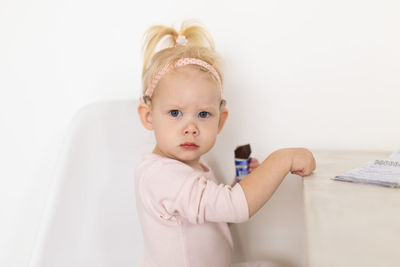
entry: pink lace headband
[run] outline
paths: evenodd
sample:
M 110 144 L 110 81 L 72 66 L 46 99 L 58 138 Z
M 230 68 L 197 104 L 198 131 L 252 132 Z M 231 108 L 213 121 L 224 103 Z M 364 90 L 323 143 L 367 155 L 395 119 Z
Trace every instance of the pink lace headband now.
M 164 75 L 168 72 L 172 70 L 189 64 L 198 65 L 206 69 L 212 73 L 216 78 L 221 91 L 221 97 L 223 96 L 222 92 L 223 93 L 221 80 L 219 75 L 215 68 L 206 62 L 200 59 L 194 58 L 181 58 L 174 63 L 162 69 L 153 77 L 151 82 L 149 86 L 146 90 L 144 94 L 141 98 L 141 101 L 144 102 L 144 97 L 149 97 L 150 99 L 159 81 L 162 77 Z
M 165 67 L 162 69 L 153 77 L 149 86 L 146 90 L 143 96 L 141 96 L 141 102 L 144 102 L 144 97 L 149 97 L 150 99 L 159 81 L 162 77 L 164 75 L 168 72 L 174 69 L 190 64 L 194 65 L 198 65 L 208 70 L 214 75 L 218 82 L 221 92 L 221 98 L 223 98 L 223 93 L 221 80 L 219 75 L 215 68 L 206 62 L 200 59 L 196 58 L 181 58 L 175 62 L 175 63 Z M 187 46 L 188 41 L 184 35 L 178 35 L 175 46 Z

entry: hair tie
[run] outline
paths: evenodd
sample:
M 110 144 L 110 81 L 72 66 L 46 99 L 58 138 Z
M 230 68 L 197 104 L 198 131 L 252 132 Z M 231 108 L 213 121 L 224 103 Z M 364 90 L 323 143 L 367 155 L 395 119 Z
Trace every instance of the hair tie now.
M 186 46 L 186 45 L 188 41 L 184 35 L 178 35 L 178 36 L 176 40 L 176 45 L 179 45 Z

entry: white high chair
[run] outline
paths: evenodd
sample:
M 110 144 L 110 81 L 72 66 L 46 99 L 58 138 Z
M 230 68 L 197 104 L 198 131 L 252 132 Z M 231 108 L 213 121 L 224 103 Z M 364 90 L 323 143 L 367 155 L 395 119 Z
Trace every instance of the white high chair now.
M 30 267 L 77 267 L 81 266 L 112 267 L 128 267 L 138 266 L 138 260 L 140 253 L 141 234 L 139 222 L 136 213 L 134 182 L 134 169 L 140 159 L 142 152 L 150 152 L 154 145 L 151 131 L 143 131 L 137 113 L 137 101 L 112 101 L 88 105 L 79 111 L 70 124 L 56 169 L 54 183 L 37 240 Z
M 134 267 L 139 265 L 142 238 L 140 225 L 137 217 L 134 184 L 134 171 L 143 153 L 151 152 L 155 144 L 153 133 L 144 129 L 139 120 L 137 113 L 138 102 L 131 100 L 121 100 L 90 104 L 79 111 L 72 120 L 65 137 L 54 175 L 52 175 L 53 184 L 36 241 L 29 267 Z M 240 224 L 233 224 L 231 228 L 234 242 L 234 263 L 252 260 L 272 260 L 279 263 L 279 267 L 304 267 L 302 200 L 301 179 L 286 178 L 266 206 L 247 222 Z M 225 152 L 230 149 L 234 150 L 234 135 L 223 139 L 224 147 L 215 149 L 204 158 L 220 177 L 228 176 L 232 166 L 232 177 L 226 180 L 233 179 L 233 162 Z M 220 172 L 223 168 L 226 173 Z

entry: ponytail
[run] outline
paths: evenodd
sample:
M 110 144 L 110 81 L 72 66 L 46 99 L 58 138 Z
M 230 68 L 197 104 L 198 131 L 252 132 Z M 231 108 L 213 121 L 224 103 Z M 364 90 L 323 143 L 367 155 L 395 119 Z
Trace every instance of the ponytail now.
M 144 61 L 142 74 L 144 73 L 157 47 L 161 40 L 167 37 L 166 41 L 167 41 L 169 46 L 173 46 L 178 35 L 175 29 L 161 25 L 156 25 L 149 28 L 145 34 L 145 41 L 142 47 Z
M 214 43 L 210 34 L 210 33 L 201 26 L 192 22 L 186 21 L 182 23 L 179 33 L 174 28 L 161 25 L 156 25 L 149 28 L 144 35 L 144 42 L 142 48 L 143 58 L 142 81 L 142 92 L 144 92 L 149 85 L 153 76 L 155 76 L 160 70 L 182 58 L 197 58 L 203 60 L 216 69 L 221 79 L 221 85 L 222 83 L 222 74 L 219 65 L 219 58 L 215 51 Z M 185 44 L 181 45 L 177 44 L 177 40 L 178 36 L 184 36 L 186 40 Z

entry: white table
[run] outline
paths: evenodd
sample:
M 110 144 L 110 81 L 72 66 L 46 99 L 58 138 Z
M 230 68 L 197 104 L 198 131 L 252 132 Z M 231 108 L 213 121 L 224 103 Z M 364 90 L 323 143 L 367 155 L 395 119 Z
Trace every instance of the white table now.
M 357 167 L 370 160 L 387 158 L 391 152 L 358 152 L 320 151 L 314 153 L 317 163 L 317 169 L 311 176 L 304 178 L 304 198 L 306 226 L 307 262 L 307 267 L 354 267 L 383 266 L 388 267 L 400 266 L 400 189 L 336 181 L 330 178 Z

